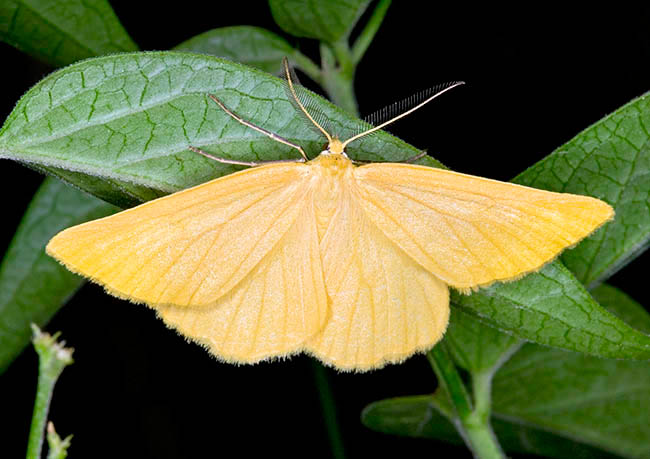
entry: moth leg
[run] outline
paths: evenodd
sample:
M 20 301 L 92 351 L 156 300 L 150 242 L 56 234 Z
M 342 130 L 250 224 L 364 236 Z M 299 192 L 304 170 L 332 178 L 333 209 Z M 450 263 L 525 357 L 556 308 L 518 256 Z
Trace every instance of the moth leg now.
M 386 163 L 384 162 L 393 163 L 411 163 L 416 161 L 426 156 L 427 154 L 427 150 L 423 150 L 422 152 L 414 156 L 401 161 L 395 161 L 397 162 L 389 161 L 375 161 L 355 160 L 351 160 L 354 164 L 359 165 L 375 163 Z
M 412 157 L 406 159 L 402 161 L 399 161 L 399 163 L 411 163 L 416 161 L 426 156 L 427 154 L 427 150 L 423 150 L 422 152 Z
M 235 165 L 248 166 L 253 167 L 265 164 L 276 163 L 306 162 L 304 158 L 295 159 L 279 160 L 253 161 L 242 161 L 219 157 L 213 155 L 201 149 L 191 146 L 187 148 L 194 152 L 202 155 L 208 158 L 224 164 L 230 164 Z
M 255 125 L 250 122 L 245 120 L 230 110 L 215 96 L 213 94 L 209 94 L 209 96 L 221 109 L 238 122 L 259 132 L 278 142 L 282 143 L 298 150 L 300 153 L 304 161 L 308 161 L 309 159 L 304 151 L 302 147 L 267 130 Z

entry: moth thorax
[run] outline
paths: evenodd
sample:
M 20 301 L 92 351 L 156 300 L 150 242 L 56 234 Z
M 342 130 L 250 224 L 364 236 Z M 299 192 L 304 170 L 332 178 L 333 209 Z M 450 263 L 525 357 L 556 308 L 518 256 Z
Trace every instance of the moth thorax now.
M 348 172 L 348 171 L 352 166 L 352 162 L 344 152 L 338 153 L 334 153 L 327 149 L 322 151 L 316 159 L 312 161 L 312 165 L 319 167 L 321 174 L 332 176 L 341 176 Z
M 332 157 L 339 157 L 342 155 L 320 155 L 325 160 L 320 163 L 322 167 L 318 167 L 319 171 L 319 178 L 316 186 L 314 190 L 314 210 L 319 240 L 321 241 L 330 224 L 332 218 L 336 211 L 340 206 L 341 201 L 344 190 L 345 174 L 343 170 L 331 163 Z
M 342 174 L 353 164 L 344 150 L 343 144 L 338 138 L 332 138 L 328 144 L 324 148 L 319 155 L 313 162 L 318 164 L 322 168 L 327 169 L 327 174 L 337 175 Z

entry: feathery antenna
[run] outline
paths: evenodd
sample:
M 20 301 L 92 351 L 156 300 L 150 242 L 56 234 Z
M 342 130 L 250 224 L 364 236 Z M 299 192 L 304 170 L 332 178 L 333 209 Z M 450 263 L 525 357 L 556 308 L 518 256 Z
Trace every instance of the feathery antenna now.
M 353 136 L 342 143 L 343 149 L 351 142 L 379 130 L 388 125 L 406 116 L 425 105 L 437 97 L 454 88 L 464 84 L 463 80 L 436 86 L 427 90 L 419 92 L 408 98 L 390 105 L 371 115 L 365 120 L 371 124 L 375 124 L 372 120 L 382 122 L 379 125 Z M 398 115 L 391 118 L 384 122 L 382 120 L 398 111 L 401 111 L 410 106 L 410 108 Z
M 302 86 L 295 86 L 294 81 L 298 81 L 294 71 L 289 65 L 287 57 L 283 57 L 283 71 L 288 88 L 290 98 L 304 115 L 327 139 L 330 144 L 332 141 L 332 137 L 323 127 L 319 122 L 317 122 L 304 105 L 303 102 L 306 98 L 302 97 L 301 90 Z M 320 113 L 312 107 L 310 109 L 318 115 Z M 319 116 L 319 118 L 323 118 L 323 116 Z

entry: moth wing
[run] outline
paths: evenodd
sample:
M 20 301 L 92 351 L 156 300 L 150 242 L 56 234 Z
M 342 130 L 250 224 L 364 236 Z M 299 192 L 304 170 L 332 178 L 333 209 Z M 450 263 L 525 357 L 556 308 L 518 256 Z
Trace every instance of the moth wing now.
M 462 290 L 489 284 L 497 280 L 511 280 L 538 269 L 558 255 L 562 250 L 575 244 L 613 217 L 614 211 L 607 203 L 591 197 L 545 191 L 513 184 L 462 174 L 440 169 L 406 164 L 373 164 L 356 168 L 355 174 L 363 208 L 371 220 L 395 243 L 420 264 L 448 284 Z
M 46 251 L 73 271 L 81 274 L 104 286 L 111 294 L 153 306 L 170 305 L 182 306 L 212 304 L 229 291 L 256 267 L 292 226 L 305 204 L 309 189 L 308 183 L 309 169 L 302 164 L 273 164 L 244 170 L 144 204 L 108 217 L 69 228 L 58 234 L 49 243 Z
M 252 363 L 271 357 L 285 356 L 302 350 L 304 342 L 322 328 L 327 316 L 327 299 L 323 278 L 314 211 L 309 205 L 304 207 L 291 227 L 274 247 L 235 287 L 212 304 L 198 307 L 160 306 L 156 308 L 159 314 L 168 325 L 202 345 L 221 360 Z
M 329 299 L 330 315 L 323 330 L 306 343 L 306 349 L 321 360 L 340 369 L 361 371 L 380 367 L 390 362 L 398 362 L 418 351 L 429 349 L 441 338 L 447 326 L 449 315 L 449 294 L 447 286 L 434 275 L 427 271 L 385 236 L 366 216 L 359 203 L 359 197 L 352 183 L 344 187 L 341 199 L 320 244 L 324 277 Z

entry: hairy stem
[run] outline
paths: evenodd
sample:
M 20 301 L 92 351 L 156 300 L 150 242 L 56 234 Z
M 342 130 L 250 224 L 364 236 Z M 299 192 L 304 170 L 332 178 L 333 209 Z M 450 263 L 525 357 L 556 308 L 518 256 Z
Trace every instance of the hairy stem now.
M 36 398 L 33 413 L 28 442 L 26 459 L 40 459 L 42 450 L 43 437 L 54 386 L 63 369 L 72 362 L 72 349 L 63 347 L 63 343 L 56 343 L 57 335 L 51 336 L 40 331 L 36 326 L 32 325 L 34 332 L 33 344 L 39 356 L 39 373 Z

